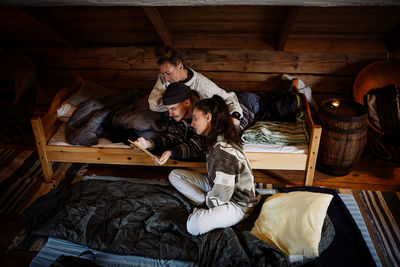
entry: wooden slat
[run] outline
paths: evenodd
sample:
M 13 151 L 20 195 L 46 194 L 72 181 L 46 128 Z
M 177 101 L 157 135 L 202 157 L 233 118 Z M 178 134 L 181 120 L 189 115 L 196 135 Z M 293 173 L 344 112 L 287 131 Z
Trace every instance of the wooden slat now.
M 58 59 L 77 58 L 90 58 L 113 57 L 117 58 L 120 57 L 125 57 L 140 58 L 144 61 L 154 59 L 154 47 L 150 46 L 107 46 L 99 46 L 81 47 L 74 49 L 70 48 L 52 47 L 32 47 L 28 47 L 20 48 L 24 53 L 35 55 L 39 55 L 45 57 Z
M 241 34 L 220 34 L 212 33 L 214 34 L 192 33 L 174 33 L 175 47 L 178 48 L 209 48 L 213 49 L 222 47 L 226 49 L 246 49 L 250 48 L 255 49 L 275 49 L 274 35 L 270 35 L 248 34 L 245 33 Z
M 159 43 L 159 38 L 156 33 L 152 34 L 151 31 L 140 31 L 122 32 L 110 31 L 108 32 L 101 32 L 97 33 L 93 32 L 89 34 L 77 34 L 77 39 L 79 39 L 81 45 L 92 46 L 92 45 L 105 46 L 109 45 L 114 46 L 115 44 L 126 45 L 124 46 L 131 45 L 134 43 L 141 43 L 139 44 L 148 43 Z
M 228 58 L 224 60 L 218 59 L 190 59 L 186 60 L 186 64 L 195 70 L 201 72 L 207 71 L 242 72 L 243 75 L 251 75 L 255 76 L 259 73 L 290 73 L 313 74 L 346 75 L 356 75 L 365 65 L 365 61 L 370 62 L 377 60 L 384 60 L 386 56 L 383 53 L 376 56 L 365 57 L 363 61 L 342 60 L 339 56 L 336 60 L 322 57 L 318 58 L 299 58 L 293 55 L 292 60 L 288 57 L 279 59 L 273 58 L 263 61 L 231 60 Z M 158 69 L 154 59 L 143 62 L 142 58 L 120 57 L 104 57 L 99 59 L 86 57 L 87 58 L 56 58 L 44 57 L 39 66 L 40 68 L 51 69 L 61 68 L 62 70 L 77 69 L 85 71 L 85 69 L 94 70 L 106 69 L 111 71 L 116 70 L 140 70 L 155 71 Z
M 82 162 L 87 163 L 110 164 L 133 165 L 155 166 L 155 165 L 149 156 L 147 156 L 140 152 L 137 152 L 129 148 L 106 148 L 61 146 L 47 145 L 46 148 L 46 152 L 50 161 L 61 162 Z M 170 160 L 163 166 L 170 166 L 175 167 L 178 165 L 181 167 L 204 167 L 205 163 L 203 162 L 184 162 L 174 160 Z
M 349 53 L 381 53 L 386 52 L 386 48 L 382 40 L 371 40 L 365 41 L 365 39 L 354 40 L 344 39 L 327 39 L 321 38 L 317 39 L 297 38 L 294 34 L 286 46 L 286 51 L 295 52 L 310 52 L 311 50 L 314 52 Z
M 154 166 L 154 162 L 147 156 L 140 152 L 137 152 L 129 148 L 106 148 L 61 146 L 47 145 L 46 150 L 47 156 L 49 161 L 62 162 L 79 162 L 105 164 L 137 165 Z M 267 153 L 266 153 L 248 152 L 247 155 L 253 169 L 291 169 L 304 170 L 307 158 L 306 154 Z M 205 162 L 188 162 L 173 160 L 169 160 L 164 166 L 175 167 L 179 165 L 179 167 L 190 167 L 205 168 Z M 290 166 L 286 163 L 290 161 Z
M 194 49 L 183 51 L 186 52 L 186 64 L 199 72 L 210 71 L 235 71 L 244 72 L 240 75 L 246 75 L 249 73 L 291 73 L 316 74 L 355 75 L 367 64 L 374 61 L 386 59 L 386 52 L 370 54 L 322 53 L 306 53 L 296 52 L 276 53 L 275 51 L 266 49 L 258 50 L 247 49 L 243 50 L 217 49 Z M 108 53 L 106 48 L 94 48 L 90 49 L 86 48 L 79 49 L 41 48 L 32 48 L 24 49 L 25 53 L 35 55 L 41 59 L 38 62 L 38 68 L 54 68 L 87 70 L 88 69 L 106 69 L 111 71 L 115 69 L 134 70 L 157 70 L 158 68 L 152 49 L 144 49 L 132 47 L 126 48 L 122 48 L 110 47 Z
M 172 47 L 173 45 L 173 40 L 170 32 L 166 24 L 160 14 L 157 8 L 158 7 L 143 7 L 144 11 L 155 28 L 158 34 L 161 38 L 165 44 Z
M 273 49 L 252 49 L 248 48 L 235 50 L 223 48 L 210 49 L 188 48 L 178 49 L 184 54 L 185 60 L 228 60 L 235 61 L 239 60 L 256 61 L 267 61 L 271 60 L 276 61 L 279 59 L 282 61 L 295 61 L 296 59 L 300 61 L 335 61 L 345 61 L 354 62 L 360 60 L 364 60 L 369 57 L 376 57 L 387 53 L 377 53 L 368 55 L 360 53 L 322 53 L 318 52 L 300 53 L 294 52 L 278 53 Z M 25 47 L 20 49 L 27 53 L 34 54 L 39 54 L 42 56 L 57 59 L 80 58 L 118 58 L 123 57 L 128 58 L 140 58 L 143 62 L 155 60 L 154 51 L 154 46 L 128 46 L 124 47 L 114 46 L 93 46 L 91 47 L 82 47 L 74 49 L 58 47 Z
M 246 152 L 246 156 L 247 155 L 253 169 L 258 169 L 281 170 L 305 170 L 306 168 L 307 154 L 272 153 L 250 152 Z M 290 162 L 290 164 L 287 163 Z
M 144 88 L 149 90 L 153 88 L 157 78 L 156 71 L 152 72 L 130 71 L 108 70 L 110 71 L 102 70 L 43 70 L 40 76 L 43 86 L 54 89 L 69 86 L 76 76 L 81 76 L 86 79 L 94 81 L 105 87 L 114 89 L 123 88 L 129 89 L 138 88 Z M 204 75 L 209 78 L 221 87 L 233 90 L 258 92 L 265 91 L 271 91 L 276 85 L 277 79 L 281 74 L 239 73 L 241 72 L 200 72 Z M 292 74 L 300 79 L 312 88 L 313 93 L 331 93 L 344 94 L 351 93 L 351 89 L 354 81 L 355 76 L 315 75 L 298 75 Z
M 246 91 L 263 94 L 264 93 L 273 90 L 275 87 L 275 83 L 267 81 L 265 82 L 259 82 L 243 81 L 233 82 L 215 81 L 220 87 L 234 91 Z M 155 81 L 120 80 L 100 80 L 100 76 L 99 78 L 88 79 L 94 81 L 104 87 L 117 90 L 136 89 L 144 90 L 142 92 L 150 93 L 151 89 L 154 87 Z M 316 84 L 311 87 L 315 98 L 323 99 L 324 97 L 328 98 L 336 96 L 351 95 L 351 88 L 353 83 L 350 81 L 346 84 L 344 80 L 342 84 L 331 84 L 322 85 Z M 44 98 L 39 100 L 42 105 L 50 103 L 43 100 L 51 101 L 51 98 L 46 95 L 55 94 L 58 86 L 63 87 L 68 86 L 72 81 L 69 79 L 48 80 L 41 85 L 48 89 L 42 94 Z M 352 80 L 353 78 L 347 79 Z

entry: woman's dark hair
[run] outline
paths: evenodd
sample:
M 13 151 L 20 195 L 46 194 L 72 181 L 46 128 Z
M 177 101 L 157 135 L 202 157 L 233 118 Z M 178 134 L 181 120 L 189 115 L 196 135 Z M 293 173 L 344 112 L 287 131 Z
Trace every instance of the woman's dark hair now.
M 168 46 L 159 46 L 155 51 L 155 55 L 157 59 L 157 65 L 161 65 L 167 62 L 177 67 L 180 62 L 184 65 L 184 60 L 183 55 L 179 52 Z
M 201 100 L 196 104 L 195 108 L 202 111 L 205 115 L 210 112 L 212 116 L 211 123 L 211 128 L 206 136 L 207 150 L 210 151 L 210 150 L 217 140 L 218 135 L 223 135 L 227 143 L 234 143 L 241 146 L 241 141 L 239 136 L 234 125 L 227 106 L 223 99 L 217 95 L 212 96 L 214 97 Z

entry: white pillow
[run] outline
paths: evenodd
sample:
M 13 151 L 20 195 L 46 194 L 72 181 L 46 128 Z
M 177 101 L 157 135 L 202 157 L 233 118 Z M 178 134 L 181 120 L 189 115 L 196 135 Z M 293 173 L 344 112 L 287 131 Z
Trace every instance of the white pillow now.
M 63 122 L 67 123 L 72 115 L 76 108 L 76 106 L 68 103 L 65 104 L 61 106 L 61 107 L 57 109 L 57 115 L 58 119 L 59 119 Z
M 288 193 L 279 193 L 267 198 L 263 205 L 259 216 L 251 232 L 259 238 L 272 245 L 277 247 L 289 256 L 301 255 L 307 258 L 313 258 L 319 256 L 318 252 L 318 248 L 321 237 L 323 223 L 327 212 L 328 207 L 333 196 L 329 194 L 297 191 Z
M 67 103 L 65 103 L 57 109 L 57 116 L 61 121 L 66 122 L 69 120 L 76 108 L 79 104 L 90 99 L 102 98 L 115 93 L 115 91 L 109 89 L 90 81 L 85 80 L 80 88 Z

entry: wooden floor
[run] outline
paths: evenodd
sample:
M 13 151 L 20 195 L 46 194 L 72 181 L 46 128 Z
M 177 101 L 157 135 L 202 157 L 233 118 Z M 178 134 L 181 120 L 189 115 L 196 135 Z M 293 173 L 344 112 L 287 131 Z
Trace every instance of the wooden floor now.
M 0 266 L 5 267 L 12 267 L 29 266 L 30 263 L 35 256 L 37 252 L 31 252 L 19 250 L 12 250 L 7 252 L 8 247 L 12 244 L 13 240 L 22 229 L 22 227 L 19 216 L 0 216 Z
M 364 153 L 360 160 L 353 170 L 347 175 L 338 177 L 323 173 L 317 170 L 314 179 L 314 186 L 359 190 L 395 191 L 400 192 L 400 164 L 392 162 L 385 162 L 381 160 L 375 159 L 368 153 Z M 169 173 L 172 168 L 164 167 L 125 166 L 115 165 L 108 165 L 92 164 L 88 166 L 87 175 L 92 174 L 110 176 L 127 177 L 144 178 L 167 179 Z M 274 185 L 302 186 L 304 182 L 304 171 L 270 171 L 254 170 L 254 174 L 256 182 Z
M 334 176 L 323 173 L 317 170 L 314 177 L 314 186 L 320 186 L 334 188 L 339 188 L 357 190 L 397 191 L 400 191 L 400 164 L 392 162 L 386 162 L 382 160 L 376 159 L 368 153 L 364 153 L 359 162 L 350 173 L 344 176 Z M 276 171 L 271 173 L 272 180 L 270 178 L 264 181 L 264 177 L 256 177 L 258 181 L 266 183 L 274 183 L 292 185 L 300 185 L 303 181 L 303 172 L 299 171 Z

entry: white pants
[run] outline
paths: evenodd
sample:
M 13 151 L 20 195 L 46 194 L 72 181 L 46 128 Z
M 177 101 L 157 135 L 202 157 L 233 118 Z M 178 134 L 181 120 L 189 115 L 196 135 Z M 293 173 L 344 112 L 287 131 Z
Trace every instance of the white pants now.
M 190 234 L 197 235 L 205 233 L 215 229 L 229 227 L 238 223 L 245 217 L 245 213 L 237 206 L 231 202 L 209 209 L 201 209 L 195 208 L 187 221 L 187 229 Z M 207 192 L 211 190 L 211 188 L 208 182 L 206 175 L 186 170 L 178 169 L 174 169 L 169 176 L 170 183 L 181 193 L 198 206 L 205 203 Z

